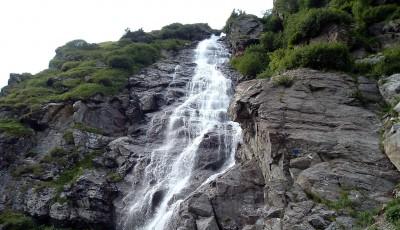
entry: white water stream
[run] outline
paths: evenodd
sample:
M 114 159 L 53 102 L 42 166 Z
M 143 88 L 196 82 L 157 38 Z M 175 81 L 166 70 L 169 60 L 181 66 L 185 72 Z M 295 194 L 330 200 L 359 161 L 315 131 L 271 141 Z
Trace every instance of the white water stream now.
M 232 92 L 232 82 L 222 74 L 217 67 L 228 60 L 228 53 L 224 46 L 218 42 L 219 36 L 214 36 L 199 43 L 195 51 L 195 62 L 197 66 L 193 77 L 187 88 L 187 95 L 184 102 L 174 110 L 169 119 L 162 147 L 152 151 L 151 162 L 146 168 L 143 188 L 128 196 L 134 196 L 125 211 L 122 226 L 124 230 L 140 229 L 145 230 L 159 230 L 164 229 L 174 210 L 187 195 L 186 191 L 192 176 L 197 155 L 203 152 L 198 150 L 201 144 L 211 133 L 218 136 L 219 144 L 212 153 L 220 154 L 225 161 L 222 166 L 209 177 L 204 179 L 203 184 L 213 179 L 234 164 L 234 156 L 236 147 L 241 137 L 241 130 L 239 125 L 229 120 L 227 114 Z

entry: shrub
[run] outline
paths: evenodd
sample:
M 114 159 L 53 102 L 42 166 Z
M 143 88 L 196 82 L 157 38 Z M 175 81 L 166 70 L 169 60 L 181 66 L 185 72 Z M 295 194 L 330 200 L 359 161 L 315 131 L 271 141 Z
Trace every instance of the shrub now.
M 350 70 L 351 66 L 351 60 L 349 54 L 348 48 L 344 45 L 340 43 L 318 43 L 292 49 L 281 49 L 277 50 L 270 55 L 270 61 L 269 70 L 271 73 L 275 73 L 280 72 L 284 70 L 297 68 L 300 67 L 306 67 L 321 70 L 340 70 L 345 71 Z
M 66 155 L 67 154 L 69 153 L 64 149 L 60 147 L 56 147 L 54 148 L 50 151 L 50 156 L 54 158 L 58 157 L 62 157 Z
M 283 35 L 282 33 L 278 33 L 270 32 L 270 31 L 262 34 L 260 41 L 266 51 L 273 51 L 279 48 L 283 47 L 284 39 L 283 40 Z
M 283 26 L 282 22 L 279 18 L 279 17 L 273 14 L 269 14 L 269 15 L 263 17 L 263 19 L 264 31 L 277 32 L 281 31 L 283 30 Z
M 208 24 L 199 23 L 197 24 L 185 24 L 185 25 L 178 23 L 174 23 L 163 27 L 159 33 L 159 38 L 164 39 L 179 39 L 192 41 L 197 40 L 203 39 L 207 36 L 211 35 L 212 30 L 209 26 Z
M 396 47 L 390 48 L 383 51 L 384 58 L 383 61 L 379 62 L 374 68 L 374 73 L 379 76 L 386 75 L 391 75 L 396 73 L 400 73 L 400 45 Z
M 317 8 L 325 6 L 327 3 L 327 1 L 325 0 L 299 0 L 299 5 L 300 9 L 302 9 Z
M 150 34 L 146 33 L 142 28 L 133 32 L 129 30 L 131 29 L 126 29 L 125 33 L 122 37 L 121 39 L 127 39 L 133 42 L 148 43 L 152 42 L 154 39 L 154 37 Z
M 127 55 L 112 55 L 107 58 L 107 62 L 110 67 L 114 68 L 118 68 L 130 70 L 132 68 L 133 62 L 131 58 Z
M 294 77 L 285 75 L 277 75 L 279 76 L 274 76 L 272 79 L 272 83 L 276 86 L 280 86 L 289 87 L 293 85 L 294 81 Z
M 18 121 L 13 119 L 0 119 L 0 131 L 3 132 L 4 132 L 9 135 L 16 136 L 27 136 L 33 134 L 33 130 L 29 128 L 26 127 Z
M 274 10 L 283 15 L 289 14 L 297 12 L 299 8 L 298 1 L 299 0 L 275 0 L 274 3 Z
M 159 49 L 170 50 L 177 51 L 186 45 L 188 41 L 184 40 L 174 39 L 168 39 L 164 40 L 155 40 L 153 45 Z
M 254 45 L 247 48 L 242 56 L 234 57 L 231 62 L 232 66 L 245 76 L 255 76 L 259 73 L 263 71 L 266 67 L 268 63 L 266 52 L 264 50 L 260 45 Z
M 300 13 L 290 16 L 286 25 L 285 33 L 289 44 L 297 44 L 305 40 L 318 36 L 323 29 L 325 27 L 332 24 L 350 24 L 352 21 L 352 17 L 347 13 L 337 9 L 323 8 L 321 9 L 313 9 L 301 11 Z
M 383 21 L 391 17 L 392 13 L 393 15 L 398 9 L 400 7 L 394 4 L 390 4 L 388 5 L 381 5 L 374 7 L 370 7 L 366 10 L 363 13 L 363 20 L 368 24 L 372 24 L 378 22 Z

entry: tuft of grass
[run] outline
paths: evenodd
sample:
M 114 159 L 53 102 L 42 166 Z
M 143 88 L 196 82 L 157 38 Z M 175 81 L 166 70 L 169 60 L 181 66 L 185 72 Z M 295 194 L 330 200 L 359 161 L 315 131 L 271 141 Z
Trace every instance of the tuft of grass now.
M 72 131 L 67 131 L 63 134 L 63 138 L 67 144 L 72 145 L 74 144 L 74 140 L 73 133 Z
M 6 230 L 21 230 L 34 229 L 36 225 L 35 224 L 32 218 L 29 217 L 21 213 L 14 212 L 8 210 L 0 214 L 0 226 L 1 226 Z
M 29 136 L 33 134 L 33 130 L 24 126 L 23 124 L 18 121 L 14 119 L 0 119 L 0 131 L 12 136 L 16 136 L 18 137 L 25 136 Z
M 32 164 L 30 165 L 23 165 L 19 166 L 12 171 L 12 175 L 15 177 L 19 177 L 26 174 L 33 174 L 34 176 L 38 176 L 42 174 L 44 171 L 43 166 L 39 164 Z
M 385 216 L 387 220 L 399 229 L 400 229 L 400 198 L 395 198 L 397 199 L 394 199 L 388 203 L 385 209 Z
M 107 181 L 112 182 L 110 183 L 115 183 L 120 182 L 124 179 L 119 173 L 113 172 L 111 174 L 110 172 L 107 176 Z
M 294 77 L 285 75 L 279 75 L 272 77 L 272 83 L 276 86 L 283 86 L 287 88 L 292 86 L 294 82 Z
M 73 127 L 73 128 L 83 131 L 87 132 L 92 133 L 103 135 L 104 133 L 104 131 L 100 129 L 93 127 L 87 125 L 82 123 L 75 123 Z

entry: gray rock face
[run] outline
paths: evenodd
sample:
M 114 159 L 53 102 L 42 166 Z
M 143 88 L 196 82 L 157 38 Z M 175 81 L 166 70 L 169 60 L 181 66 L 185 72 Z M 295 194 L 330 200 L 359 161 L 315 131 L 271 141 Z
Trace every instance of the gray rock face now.
M 247 46 L 257 43 L 263 30 L 263 25 L 260 19 L 253 15 L 245 15 L 240 16 L 233 21 L 230 26 L 228 24 L 229 29 L 227 37 L 228 43 L 230 47 L 234 54 L 239 53 L 244 51 Z
M 150 150 L 158 146 L 165 129 L 171 110 L 180 104 L 186 92 L 186 84 L 190 79 L 196 66 L 193 62 L 193 46 L 171 54 L 164 59 L 130 77 L 126 87 L 117 95 L 110 97 L 96 95 L 84 101 L 57 103 L 50 103 L 26 117 L 22 120 L 36 131 L 34 137 L 13 137 L 0 132 L 0 210 L 9 209 L 25 213 L 43 221 L 62 227 L 78 229 L 114 229 L 118 202 L 114 202 L 118 196 L 122 196 L 131 191 L 131 185 L 140 182 L 150 157 Z M 66 170 L 72 170 L 77 174 L 77 178 L 61 178 L 67 181 L 58 188 L 62 192 L 56 192 L 52 182 L 57 182 Z M 0 117 L 16 117 L 15 112 L 2 109 L 0 113 Z M 73 168 L 80 160 L 95 167 L 89 170 L 83 170 L 87 166 Z M 124 177 L 131 172 L 133 180 L 124 181 Z M 11 176 L 20 170 L 22 175 Z M 62 148 L 60 152 L 52 151 Z M 81 45 L 78 43 L 70 45 Z
M 392 75 L 382 79 L 380 82 L 380 84 L 379 88 L 382 95 L 386 102 L 391 104 L 397 102 L 400 98 L 400 74 L 394 74 Z
M 394 74 L 382 79 L 380 82 L 379 88 L 381 92 L 383 97 L 389 106 L 393 107 L 394 112 L 393 112 L 386 117 L 384 121 L 384 126 L 385 128 L 383 136 L 383 145 L 385 152 L 394 165 L 400 170 L 400 125 L 399 121 L 400 101 L 400 74 Z
M 376 23 L 369 27 L 368 30 L 371 35 L 375 36 L 380 43 L 383 49 L 384 48 L 389 48 L 399 44 L 400 32 L 400 19 L 395 19 L 397 20 L 393 20 L 386 22 L 382 22 Z
M 344 218 L 344 223 L 331 223 L 332 217 L 338 214 L 323 205 L 323 212 L 317 201 L 311 197 L 333 201 L 340 200 L 340 194 L 348 193 L 355 210 L 367 210 L 376 207 L 390 199 L 390 193 L 399 180 L 400 175 L 379 148 L 379 135 L 380 121 L 376 112 L 360 105 L 354 95 L 357 85 L 350 76 L 337 73 L 327 73 L 306 69 L 299 69 L 283 73 L 294 78 L 294 84 L 289 88 L 273 85 L 269 80 L 254 80 L 240 83 L 229 112 L 234 120 L 240 123 L 244 130 L 244 142 L 236 155 L 240 162 L 253 162 L 253 167 L 259 167 L 266 185 L 264 189 L 265 205 L 271 209 L 265 220 L 270 229 L 278 228 L 289 229 L 320 229 L 342 225 L 350 230 L 352 225 Z M 372 96 L 378 96 L 376 90 L 363 87 Z M 371 84 L 361 79 L 358 84 Z M 274 209 L 283 210 L 274 214 Z M 362 191 L 359 195 L 356 191 Z
M 240 229 L 251 226 L 256 226 L 263 222 L 263 215 L 264 199 L 263 192 L 264 180 L 262 176 L 261 171 L 258 167 L 255 161 L 251 161 L 244 164 L 237 165 L 231 169 L 222 176 L 200 188 L 192 195 L 185 200 L 180 206 L 178 211 L 174 215 L 170 224 L 167 229 L 176 229 L 179 227 L 185 227 L 188 229 L 195 229 L 190 227 L 194 222 L 198 229 Z

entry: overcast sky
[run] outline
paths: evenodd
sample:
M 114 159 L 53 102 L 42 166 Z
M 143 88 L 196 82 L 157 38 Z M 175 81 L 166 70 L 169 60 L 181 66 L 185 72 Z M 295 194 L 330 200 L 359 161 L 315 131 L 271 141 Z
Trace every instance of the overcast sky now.
M 7 84 L 9 73 L 20 73 L 25 72 L 36 73 L 46 68 L 50 59 L 55 55 L 54 50 L 69 41 L 76 39 L 83 39 L 89 42 L 115 41 L 119 39 L 127 26 L 133 30 L 141 28 L 147 31 L 159 29 L 163 26 L 174 22 L 189 23 L 205 22 L 214 28 L 222 28 L 226 20 L 234 8 L 244 10 L 249 13 L 261 16 L 262 12 L 272 7 L 272 0 L 139 0 L 12 0 L 0 0 L 0 88 Z

